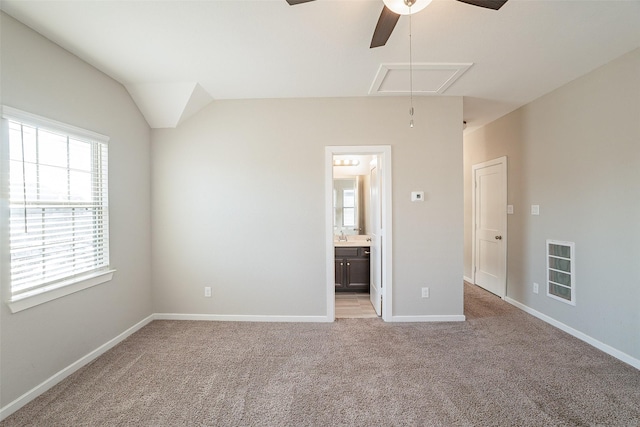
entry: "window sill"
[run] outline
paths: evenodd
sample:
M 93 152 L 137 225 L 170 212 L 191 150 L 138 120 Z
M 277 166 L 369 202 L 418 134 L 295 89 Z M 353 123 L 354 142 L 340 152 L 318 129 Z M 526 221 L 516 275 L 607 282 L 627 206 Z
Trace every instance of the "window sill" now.
M 16 313 L 56 299 L 112 280 L 113 274 L 116 270 L 106 270 L 76 278 L 70 281 L 59 283 L 54 286 L 43 288 L 36 294 L 28 295 L 8 301 L 7 304 L 10 309 L 11 313 Z

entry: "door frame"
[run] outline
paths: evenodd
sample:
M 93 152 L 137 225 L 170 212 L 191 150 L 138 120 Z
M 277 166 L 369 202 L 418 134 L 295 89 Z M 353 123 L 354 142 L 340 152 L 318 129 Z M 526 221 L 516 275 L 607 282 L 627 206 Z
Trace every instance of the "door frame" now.
M 502 295 L 498 295 L 503 299 L 507 296 L 507 280 L 506 276 L 507 270 L 507 244 L 508 240 L 507 231 L 507 202 L 508 204 L 507 189 L 508 185 L 507 180 L 507 157 L 503 156 L 498 158 L 472 165 L 472 170 L 471 177 L 472 181 L 471 186 L 472 192 L 472 219 L 471 223 L 472 237 L 472 247 L 471 268 L 473 284 L 476 284 L 476 219 L 477 215 L 476 196 L 476 174 L 477 170 L 496 165 L 501 165 L 501 172 L 503 183 L 501 190 L 501 203 L 504 207 L 502 221 L 504 229 L 502 234 L 504 243 L 503 258 L 503 275 L 504 279 L 502 285 Z
M 380 160 L 380 171 L 382 175 L 380 193 L 382 198 L 381 211 L 383 228 L 382 251 L 382 320 L 391 322 L 392 316 L 392 197 L 391 145 L 380 145 L 376 146 L 325 146 L 325 237 L 326 259 L 326 274 L 327 322 L 335 321 L 335 261 L 333 226 L 333 155 L 378 155 Z

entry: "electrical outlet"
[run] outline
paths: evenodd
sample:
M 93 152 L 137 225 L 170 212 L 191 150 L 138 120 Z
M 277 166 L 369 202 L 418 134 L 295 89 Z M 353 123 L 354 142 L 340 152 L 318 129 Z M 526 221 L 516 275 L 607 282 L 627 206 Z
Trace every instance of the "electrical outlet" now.
M 539 290 L 539 284 L 534 282 L 533 285 L 533 292 L 534 294 L 538 294 Z
M 205 287 L 204 290 L 204 296 L 207 297 L 211 297 L 212 295 L 212 288 L 210 287 Z
M 422 291 L 421 294 L 422 298 L 429 298 L 429 289 L 428 287 L 424 287 L 420 290 Z

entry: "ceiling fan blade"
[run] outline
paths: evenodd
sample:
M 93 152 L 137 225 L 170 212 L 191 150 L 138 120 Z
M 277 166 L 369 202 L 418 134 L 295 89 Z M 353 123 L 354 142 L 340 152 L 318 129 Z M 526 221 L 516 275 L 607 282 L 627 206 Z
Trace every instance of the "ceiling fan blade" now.
M 314 0 L 286 0 L 288 4 L 292 6 L 295 5 L 312 1 Z
M 458 0 L 458 1 L 472 5 L 481 7 L 495 10 L 499 10 L 508 0 Z
M 400 16 L 386 7 L 384 6 L 374 31 L 371 43 L 370 48 L 380 47 L 385 45 L 397 23 Z

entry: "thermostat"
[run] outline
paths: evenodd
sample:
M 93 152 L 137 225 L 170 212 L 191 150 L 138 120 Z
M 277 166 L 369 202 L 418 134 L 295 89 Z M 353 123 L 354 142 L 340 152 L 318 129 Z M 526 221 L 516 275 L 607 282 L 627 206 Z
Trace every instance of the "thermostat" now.
M 422 191 L 415 191 L 411 192 L 411 201 L 416 202 L 416 201 L 420 201 L 420 202 L 424 200 L 424 192 Z

